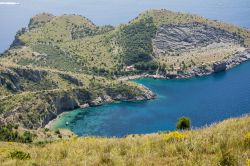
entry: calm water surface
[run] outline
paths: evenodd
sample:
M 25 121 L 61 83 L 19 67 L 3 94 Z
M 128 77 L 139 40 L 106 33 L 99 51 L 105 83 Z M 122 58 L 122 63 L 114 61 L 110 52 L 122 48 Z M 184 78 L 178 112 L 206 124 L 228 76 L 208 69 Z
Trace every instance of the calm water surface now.
M 244 114 L 250 113 L 250 77 L 249 73 L 250 69 L 250 62 L 247 62 L 227 72 L 219 73 L 204 77 L 181 80 L 164 80 L 144 79 L 134 80 L 137 82 L 147 86 L 153 90 L 158 96 L 158 98 L 154 100 L 143 102 L 125 102 L 109 104 L 103 106 L 85 109 L 79 109 L 68 113 L 54 123 L 54 128 L 68 128 L 80 135 L 118 136 L 122 136 L 135 133 L 147 133 L 168 130 L 174 130 L 177 119 L 181 116 L 187 116 L 191 118 L 193 127 L 199 127 L 219 121 L 227 118 L 240 116 Z M 70 122 L 68 126 L 65 125 L 66 122 Z
M 149 87 L 158 95 L 158 99 L 144 102 L 125 102 L 110 104 L 98 107 L 85 109 L 79 109 L 66 114 L 54 123 L 54 127 L 66 127 L 80 135 L 120 136 L 135 133 L 147 133 L 165 130 L 173 130 L 178 117 L 183 116 L 189 116 L 192 120 L 193 127 L 198 127 L 213 123 L 231 117 L 236 117 L 250 112 L 250 77 L 249 73 L 250 69 L 250 61 L 228 72 L 211 75 L 206 77 L 196 78 L 185 80 L 164 80 L 142 79 L 135 81 Z M 132 0 L 47 0 L 40 1 L 28 0 L 15 0 L 21 5 L 0 5 L 0 52 L 5 51 L 13 40 L 16 31 L 28 24 L 29 18 L 38 13 L 47 12 L 58 15 L 74 13 L 86 16 L 98 25 L 103 25 L 107 24 L 116 25 L 127 22 L 138 15 L 141 12 L 148 9 L 157 9 L 164 8 L 175 11 L 192 13 L 249 28 L 250 26 L 250 0 L 211 0 L 207 1 L 201 0 L 142 0 L 138 1 Z M 64 126 L 66 122 L 70 122 L 68 126 Z

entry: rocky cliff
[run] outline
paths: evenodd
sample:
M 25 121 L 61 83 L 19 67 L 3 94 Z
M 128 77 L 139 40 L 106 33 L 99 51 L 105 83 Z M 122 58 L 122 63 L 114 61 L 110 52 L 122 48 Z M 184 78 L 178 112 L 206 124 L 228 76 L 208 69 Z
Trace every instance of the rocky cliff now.
M 216 28 L 202 23 L 194 22 L 195 23 L 177 24 L 165 24 L 160 26 L 157 30 L 155 38 L 153 39 L 154 53 L 155 56 L 176 54 L 194 49 L 200 48 L 201 47 L 205 47 L 213 43 L 231 43 L 242 44 L 244 43 L 244 39 L 235 33 L 228 32 L 222 29 Z
M 90 106 L 96 106 L 115 101 L 129 101 L 148 100 L 153 98 L 156 96 L 149 89 L 141 85 L 133 84 L 130 85 L 125 82 L 111 81 L 108 84 L 107 80 L 100 78 L 102 82 L 99 82 L 98 78 L 91 78 L 92 86 L 87 86 L 82 77 L 77 77 L 68 73 L 58 72 L 53 72 L 46 70 L 15 67 L 5 67 L 0 70 L 0 87 L 5 93 L 1 92 L 0 105 L 0 124 L 13 123 L 17 123 L 26 128 L 35 128 L 44 127 L 47 123 L 55 118 L 63 112 L 72 110 L 78 108 L 84 108 Z M 107 85 L 103 85 L 105 81 Z M 87 80 L 88 83 L 91 80 Z

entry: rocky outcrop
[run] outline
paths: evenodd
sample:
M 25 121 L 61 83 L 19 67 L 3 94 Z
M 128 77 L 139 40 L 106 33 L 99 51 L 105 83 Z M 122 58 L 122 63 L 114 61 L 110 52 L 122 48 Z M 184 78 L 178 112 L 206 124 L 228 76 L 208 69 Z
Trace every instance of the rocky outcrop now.
M 26 44 L 21 40 L 19 39 L 19 35 L 20 36 L 25 33 L 27 32 L 27 28 L 23 28 L 17 32 L 15 36 L 15 38 L 11 45 L 10 44 L 10 49 L 11 47 L 22 46 Z
M 148 100 L 154 98 L 156 95 L 147 88 L 143 86 L 140 86 L 138 92 L 134 94 L 128 91 L 120 90 L 109 88 L 98 94 L 93 94 L 87 90 L 82 88 L 73 89 L 56 91 L 46 91 L 42 92 L 34 93 L 32 98 L 28 98 L 30 99 L 24 103 L 20 103 L 16 106 L 17 107 L 13 106 L 13 110 L 5 112 L 2 110 L 0 110 L 0 124 L 9 123 L 18 123 L 22 126 L 26 128 L 34 128 L 45 127 L 50 121 L 54 119 L 60 114 L 66 111 L 69 111 L 78 108 L 85 108 L 91 106 L 97 106 L 101 105 L 105 103 L 110 103 L 116 101 L 133 101 Z M 2 100 L 12 100 L 11 96 L 7 99 Z
M 167 73 L 163 75 L 164 77 L 169 79 L 176 78 L 188 78 L 196 76 L 201 76 L 208 75 L 212 73 L 222 72 L 223 71 L 227 70 L 248 60 L 250 60 L 250 49 L 246 49 L 245 51 L 236 53 L 237 54 L 232 55 L 228 58 L 221 61 L 216 62 L 211 65 L 206 65 L 198 67 L 193 67 L 189 68 L 185 71 L 180 72 L 176 72 L 174 75 L 173 72 L 169 72 L 172 74 Z
M 13 69 L 17 74 L 19 76 L 29 80 L 35 82 L 41 81 L 48 73 L 46 71 L 40 70 L 29 69 L 27 68 L 28 69 L 18 68 L 13 68 Z
M 227 68 L 227 63 L 224 61 L 220 62 L 217 62 L 213 64 L 213 70 L 216 74 L 218 72 L 225 71 Z
M 137 95 L 129 95 L 125 93 L 119 93 L 114 91 L 112 94 L 113 96 L 108 95 L 108 92 L 105 92 L 97 97 L 92 99 L 90 93 L 84 89 L 74 90 L 71 92 L 64 93 L 63 95 L 57 95 L 54 97 L 49 101 L 49 105 L 53 106 L 55 111 L 51 111 L 45 116 L 41 126 L 38 127 L 46 127 L 44 126 L 50 122 L 50 121 L 54 119 L 60 114 L 66 111 L 72 110 L 78 108 L 85 108 L 91 106 L 98 106 L 106 103 L 110 103 L 116 101 L 136 101 L 147 100 L 155 98 L 156 95 L 151 91 L 147 88 L 143 86 L 141 86 L 142 93 Z M 134 96 L 131 98 L 129 97 Z
M 163 55 L 167 54 L 170 55 L 173 53 L 177 54 L 178 53 L 184 52 L 192 49 L 201 47 L 205 47 L 213 43 L 230 43 L 243 44 L 244 40 L 244 39 L 235 33 L 233 33 L 217 28 L 209 26 L 208 25 L 196 22 L 197 23 L 176 24 L 178 25 L 169 24 L 160 26 L 157 31 L 155 38 L 153 40 L 154 55 L 157 56 Z
M 7 69 L 0 71 L 0 86 L 7 86 L 7 89 L 17 92 L 22 90 L 21 79 L 24 79 L 29 80 L 34 82 L 38 82 L 42 80 L 47 74 L 47 72 L 46 71 L 29 69 L 27 68 L 7 68 Z
M 70 75 L 64 74 L 60 74 L 61 77 L 66 80 L 73 84 L 77 85 L 78 86 L 83 86 L 83 82 L 80 80 Z
M 185 70 L 181 71 L 167 71 L 164 73 L 160 73 L 157 75 L 145 74 L 131 76 L 121 77 L 118 79 L 123 81 L 136 79 L 141 78 L 148 78 L 167 79 L 178 79 L 189 78 L 197 76 L 201 76 L 208 75 L 213 73 L 220 72 L 227 70 L 244 62 L 248 60 L 250 60 L 250 49 L 246 49 L 245 51 L 236 53 L 237 54 L 232 55 L 226 59 L 225 59 L 221 61 L 215 62 L 213 64 L 198 66 L 199 67 L 194 66 L 190 67 Z
M 9 69 L 7 69 L 0 72 L 0 85 L 2 86 L 6 86 L 8 89 L 13 91 L 16 92 L 21 90 L 21 87 L 20 78 L 16 73 Z

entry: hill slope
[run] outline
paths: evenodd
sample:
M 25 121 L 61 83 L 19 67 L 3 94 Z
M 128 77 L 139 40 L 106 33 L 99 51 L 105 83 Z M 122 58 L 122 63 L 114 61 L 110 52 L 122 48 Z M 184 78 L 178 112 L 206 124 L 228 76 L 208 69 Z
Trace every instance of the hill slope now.
M 154 94 L 147 88 L 136 84 L 117 80 L 117 77 L 148 74 L 170 78 L 184 78 L 204 75 L 225 70 L 250 59 L 249 41 L 250 37 L 250 30 L 189 14 L 177 13 L 165 10 L 151 10 L 143 13 L 128 23 L 117 27 L 107 26 L 97 26 L 86 18 L 78 15 L 71 15 L 55 16 L 45 13 L 39 14 L 31 18 L 29 25 L 18 32 L 12 45 L 0 58 L 0 123 L 6 123 L 11 122 L 18 123 L 27 128 L 33 128 L 44 127 L 46 123 L 62 112 L 76 108 L 100 104 L 117 100 L 145 100 L 154 98 Z
M 177 77 L 188 77 L 201 74 L 214 72 L 213 66 L 215 62 L 228 63 L 225 69 L 235 65 L 232 61 L 235 57 L 239 63 L 249 58 L 241 54 L 249 54 L 248 48 L 250 44 L 250 30 L 224 23 L 189 14 L 177 13 L 165 10 L 151 10 L 143 13 L 127 24 L 114 28 L 110 26 L 98 27 L 86 18 L 75 15 L 67 15 L 56 17 L 46 14 L 38 15 L 32 19 L 29 28 L 16 36 L 16 45 L 24 45 L 28 47 L 30 52 L 39 52 L 38 56 L 19 56 L 19 52 L 15 52 L 16 56 L 10 51 L 6 59 L 21 65 L 28 65 L 54 68 L 65 71 L 82 72 L 89 74 L 108 76 L 117 76 L 146 73 L 153 74 L 158 73 L 166 77 L 174 75 Z M 34 20 L 38 20 L 40 16 L 43 23 Z M 202 70 L 200 73 L 196 70 Z M 209 71 L 204 70 L 205 67 Z
M 248 165 L 250 157 L 250 132 L 250 116 L 237 119 L 231 119 L 207 128 L 182 132 L 173 132 L 169 134 L 164 133 L 160 133 L 145 135 L 133 135 L 123 138 L 74 137 L 68 140 L 54 142 L 40 146 L 16 143 L 0 142 L 0 162 L 4 165 L 84 165 L 82 164 L 91 165 L 139 165 L 143 166 L 152 165 L 184 165 L 188 166 L 201 165 L 211 166 L 220 165 Z M 18 157 L 14 152 L 18 152 L 22 154 Z M 24 160 L 20 160 L 23 156 Z M 30 156 L 25 158 L 26 155 Z

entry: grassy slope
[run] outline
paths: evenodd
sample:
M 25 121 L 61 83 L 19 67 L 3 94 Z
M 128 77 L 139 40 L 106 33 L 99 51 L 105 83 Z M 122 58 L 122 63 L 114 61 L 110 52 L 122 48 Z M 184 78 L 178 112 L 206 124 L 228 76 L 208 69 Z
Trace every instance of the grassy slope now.
M 244 118 L 230 119 L 207 128 L 196 130 L 186 131 L 182 133 L 188 137 L 182 140 L 176 140 L 168 141 L 164 140 L 165 133 L 160 133 L 144 135 L 136 135 L 123 138 L 78 137 L 63 141 L 59 141 L 48 144 L 44 146 L 40 146 L 12 143 L 0 142 L 0 163 L 7 165 L 30 165 L 34 164 L 41 165 L 84 165 L 82 164 L 91 165 L 147 165 L 185 165 L 189 166 L 198 165 L 224 165 L 228 162 L 233 165 L 246 165 L 247 161 L 250 157 L 250 147 L 246 145 L 246 141 L 245 137 L 246 133 L 250 131 L 250 117 L 242 117 Z M 30 159 L 24 161 L 12 159 L 8 157 L 9 153 L 15 150 L 22 151 L 31 155 Z

